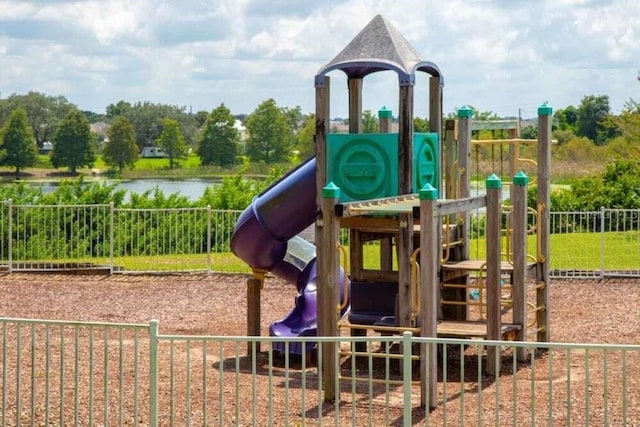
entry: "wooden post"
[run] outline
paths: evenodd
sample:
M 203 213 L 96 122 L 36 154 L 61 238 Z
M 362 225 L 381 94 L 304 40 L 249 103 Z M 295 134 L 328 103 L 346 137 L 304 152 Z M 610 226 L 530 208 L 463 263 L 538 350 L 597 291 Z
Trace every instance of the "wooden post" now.
M 438 276 L 440 257 L 438 230 L 439 218 L 436 205 L 437 201 L 437 190 L 428 184 L 419 192 L 420 202 L 420 225 L 421 229 L 420 238 L 420 275 L 421 337 L 437 338 L 437 331 L 439 296 L 439 280 Z M 420 353 L 421 404 L 425 407 L 428 403 L 429 409 L 435 408 L 437 399 L 437 357 L 436 344 L 421 344 Z
M 456 161 L 456 143 L 454 134 L 455 130 L 455 120 L 449 119 L 445 121 L 443 160 L 444 170 L 445 192 L 444 196 L 448 199 L 455 199 L 457 196 L 457 174 L 454 169 L 454 165 Z
M 331 182 L 323 188 L 321 209 L 316 219 L 316 227 L 321 231 L 316 235 L 317 241 L 317 312 L 318 336 L 337 336 L 337 327 L 339 314 L 338 309 L 340 295 L 339 276 L 339 255 L 337 249 L 339 237 L 339 223 L 334 211 L 340 195 L 340 189 Z M 322 351 L 322 364 L 323 368 L 322 375 L 324 395 L 324 401 L 330 402 L 339 397 L 336 393 L 337 369 L 337 358 L 338 344 L 329 342 L 321 343 Z
M 393 252 L 392 248 L 393 242 L 393 237 L 385 237 L 381 239 L 380 246 L 380 262 L 382 271 L 391 271 L 393 267 Z M 391 133 L 392 114 L 391 110 L 384 107 L 378 111 L 380 133 Z
M 487 327 L 487 340 L 501 340 L 501 286 L 500 281 L 501 277 L 501 215 L 502 181 L 493 173 L 486 181 L 487 200 L 486 223 L 486 283 L 487 303 L 486 307 Z M 496 356 L 499 357 L 500 347 L 490 346 L 487 349 L 487 361 L 486 365 L 487 371 L 490 375 L 498 376 L 500 371 L 500 364 L 496 362 Z
M 399 128 L 398 153 L 399 159 L 398 168 L 399 177 L 398 175 L 399 191 L 400 194 L 408 194 L 412 193 L 413 161 L 413 96 L 414 90 L 413 86 L 401 86 L 399 92 Z
M 515 334 L 518 341 L 525 341 L 527 336 L 527 292 L 526 279 L 527 257 L 527 190 L 528 178 L 524 172 L 520 171 L 513 178 L 513 183 L 511 187 L 511 191 L 513 196 L 512 201 L 513 210 L 511 215 L 513 258 L 512 295 L 513 303 L 513 323 L 517 325 L 521 325 L 521 329 Z M 525 361 L 527 357 L 527 352 L 525 348 L 520 347 L 517 351 L 517 359 L 520 361 Z
M 537 311 L 537 326 L 540 330 L 537 334 L 537 342 L 550 342 L 550 298 L 549 265 L 550 201 L 551 142 L 551 126 L 553 109 L 545 102 L 538 109 L 538 152 L 537 205 L 538 211 L 537 228 L 539 243 L 539 250 L 537 266 L 537 278 L 539 283 L 543 283 L 544 287 L 537 290 L 537 306 L 545 306 L 544 310 Z
M 470 178 L 471 136 L 471 126 L 473 110 L 467 106 L 463 106 L 458 111 L 458 157 L 458 197 L 461 198 L 466 198 L 470 197 Z M 461 255 L 464 260 L 469 259 L 469 250 L 470 240 L 469 236 L 470 226 L 470 219 L 469 212 L 465 211 L 462 219 L 463 229 L 461 234 L 464 242 Z
M 396 319 L 397 326 L 413 326 L 411 322 L 412 300 L 413 302 L 411 280 L 411 257 L 413 253 L 413 214 L 400 214 L 398 219 L 399 221 L 399 230 L 396 247 L 398 262 L 398 319 Z
M 322 189 L 326 183 L 326 137 L 329 132 L 329 125 L 330 121 L 329 116 L 330 96 L 330 78 L 325 76 L 321 82 L 316 82 L 316 97 L 315 116 L 316 126 L 314 139 L 316 160 L 316 204 L 320 208 L 322 197 L 321 198 Z
M 263 288 L 264 280 L 264 273 L 254 271 L 253 277 L 247 279 L 247 336 L 261 336 L 261 289 Z M 253 346 L 252 342 L 248 342 L 247 347 L 247 354 L 251 355 Z M 256 351 L 260 352 L 260 341 L 255 344 Z
M 363 80 L 360 78 L 349 78 L 348 81 L 349 107 L 349 133 L 362 133 L 362 86 Z
M 430 90 L 429 103 L 429 126 L 430 132 L 434 132 L 438 134 L 439 141 L 441 139 L 442 129 L 442 89 L 441 78 L 438 76 L 432 76 L 429 81 Z
M 413 251 L 413 214 L 400 214 L 399 219 L 399 231 L 396 243 L 396 248 L 398 263 L 398 298 L 399 312 L 397 322 L 398 326 L 411 326 L 411 303 L 412 299 L 411 280 L 411 258 Z M 399 162 L 398 166 L 399 194 L 407 194 L 412 193 L 413 183 L 412 179 L 413 149 L 413 99 L 414 87 L 409 85 L 402 85 L 399 90 L 399 134 L 398 138 Z
M 437 134 L 438 138 L 438 152 L 436 153 L 436 157 L 442 164 L 444 147 L 443 145 L 442 108 L 442 80 L 440 76 L 432 76 L 429 80 L 429 131 Z M 440 177 L 439 175 L 436 179 L 436 181 L 441 188 L 445 188 L 442 185 L 442 168 L 439 168 Z M 416 189 L 417 192 L 420 189 Z

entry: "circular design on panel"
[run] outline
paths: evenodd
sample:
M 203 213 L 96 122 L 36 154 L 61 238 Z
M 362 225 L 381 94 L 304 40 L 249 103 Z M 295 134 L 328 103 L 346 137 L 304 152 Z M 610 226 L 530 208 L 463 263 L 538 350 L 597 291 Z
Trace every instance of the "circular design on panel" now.
M 384 154 L 380 148 L 370 141 L 362 139 L 352 141 L 338 152 L 337 159 L 338 170 L 342 179 L 343 190 L 350 196 L 356 199 L 362 199 L 382 194 L 384 186 L 385 180 L 389 173 Z

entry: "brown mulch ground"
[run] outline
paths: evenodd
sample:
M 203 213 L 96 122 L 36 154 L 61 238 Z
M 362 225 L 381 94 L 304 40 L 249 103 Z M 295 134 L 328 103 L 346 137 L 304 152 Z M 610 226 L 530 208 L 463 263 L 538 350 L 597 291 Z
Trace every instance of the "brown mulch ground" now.
M 152 319 L 159 320 L 161 334 L 244 336 L 246 332 L 246 277 L 219 275 L 120 275 L 106 276 L 14 273 L 0 275 L 0 317 L 106 322 L 145 323 Z M 538 415 L 552 417 L 554 422 L 583 425 L 587 420 L 600 424 L 604 419 L 613 425 L 622 421 L 603 406 L 626 407 L 628 424 L 640 423 L 640 384 L 634 379 L 640 366 L 640 355 L 632 353 L 625 356 L 624 364 L 630 376 L 624 383 L 628 390 L 634 390 L 623 404 L 614 389 L 621 386 L 623 372 L 616 372 L 617 353 L 609 358 L 611 378 L 605 381 L 601 374 L 602 356 L 593 357 L 585 372 L 582 355 L 558 356 L 551 360 L 542 355 L 539 360 L 544 367 L 534 381 L 530 379 L 532 368 L 524 365 L 518 372 L 507 373 L 505 385 L 493 391 L 501 396 L 515 384 L 523 384 L 525 394 L 532 393 L 530 384 L 537 383 L 536 393 L 549 393 L 549 398 L 540 398 Z M 611 280 L 600 281 L 554 281 L 551 286 L 551 335 L 554 342 L 628 344 L 640 344 L 640 280 Z M 266 336 L 269 323 L 282 317 L 294 306 L 295 286 L 271 277 L 262 292 L 262 331 Z M 317 382 L 312 372 L 298 361 L 298 369 L 285 369 L 277 390 L 299 390 L 302 376 L 311 390 L 306 406 L 292 393 L 287 405 L 301 405 L 309 423 L 315 412 L 321 412 L 333 421 L 331 407 L 319 407 L 314 392 Z M 365 417 L 372 416 L 382 424 L 399 422 L 402 412 L 398 395 L 386 397 L 359 385 L 357 391 L 363 393 L 355 407 Z M 268 357 L 262 353 L 253 369 L 243 346 L 238 357 L 236 349 L 213 350 L 200 349 L 200 358 L 211 362 L 211 368 L 227 372 L 236 360 L 242 372 L 240 382 L 254 370 L 265 373 Z M 212 422 L 221 416 L 228 417 L 220 424 L 245 423 L 235 417 L 250 411 L 252 393 L 239 395 L 232 376 L 219 391 L 234 396 L 229 406 L 211 409 L 208 419 Z M 450 410 L 462 390 L 466 390 L 463 406 L 473 405 L 478 384 L 457 382 L 453 373 L 445 388 L 441 377 L 440 394 L 447 395 Z M 448 416 L 441 407 L 427 415 L 418 406 L 413 410 L 415 422 L 424 423 L 426 417 L 441 424 L 444 416 L 449 422 L 456 423 L 457 406 Z M 195 423 L 203 417 L 195 390 L 190 398 L 195 399 L 193 405 L 181 410 L 176 402 L 174 413 Z M 523 415 L 501 399 L 501 415 L 507 420 L 531 421 L 528 403 L 520 405 L 526 410 Z M 275 408 L 281 400 L 266 382 L 266 373 L 257 383 L 259 397 L 269 395 Z M 169 391 L 161 392 L 161 399 L 176 395 L 181 403 L 186 392 L 185 383 L 176 380 Z M 277 412 L 272 415 L 276 424 L 298 423 L 301 415 Z M 574 384 L 571 390 L 572 414 L 559 413 L 567 404 L 567 384 Z M 494 408 L 472 421 L 493 422 Z M 586 393 L 593 394 L 588 406 L 589 412 L 579 409 Z M 484 397 L 481 405 L 495 408 L 495 398 Z M 352 415 L 350 408 L 339 416 L 346 423 Z M 183 351 L 183 347 L 176 345 L 170 349 L 172 356 Z M 481 386 L 489 393 L 495 385 L 489 381 Z M 564 370 L 567 366 L 575 366 L 569 379 Z M 601 404 L 603 394 L 611 394 L 611 400 Z M 23 407 L 29 420 L 29 402 L 25 401 Z M 190 384 L 199 384 L 199 377 L 194 374 Z M 144 407 L 137 422 L 144 424 Z M 473 363 L 474 355 L 468 354 L 469 361 L 468 368 Z M 229 359 L 222 364 L 217 354 Z M 452 359 L 462 357 L 453 350 Z M 471 414 L 482 413 L 470 407 Z M 199 364 L 195 357 L 188 363 Z M 561 374 L 554 373 L 557 363 Z M 7 389 L 13 390 L 13 384 L 6 384 Z M 529 401 L 523 394 L 519 401 Z M 546 407 L 547 402 L 554 402 L 552 407 Z M 343 390 L 351 391 L 350 383 Z M 184 424 L 184 419 L 173 422 Z

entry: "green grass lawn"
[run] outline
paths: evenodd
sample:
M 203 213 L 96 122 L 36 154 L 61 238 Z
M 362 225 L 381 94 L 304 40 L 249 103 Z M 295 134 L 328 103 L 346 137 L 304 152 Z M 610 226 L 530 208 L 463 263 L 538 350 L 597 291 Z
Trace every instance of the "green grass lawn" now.
M 597 233 L 584 233 L 554 234 L 550 236 L 550 268 L 565 270 L 599 270 L 603 261 L 605 270 L 613 271 L 636 270 L 640 268 L 640 232 L 612 232 L 601 235 Z M 182 254 L 176 255 L 126 256 L 113 258 L 116 270 L 139 271 L 207 271 L 207 254 Z M 230 252 L 210 254 L 211 271 L 216 272 L 249 274 L 251 270 L 246 264 Z M 364 245 L 364 265 L 366 269 L 380 269 L 380 245 L 373 243 Z M 110 261 L 108 257 L 101 258 L 50 260 L 29 260 L 43 262 L 91 263 L 108 266 Z M 485 239 L 471 240 L 470 259 L 485 259 Z M 536 241 L 531 235 L 528 242 L 528 254 L 534 256 L 536 252 Z M 349 270 L 349 260 L 341 256 L 341 264 Z M 605 254 L 604 260 L 600 260 L 601 245 Z M 397 263 L 394 255 L 394 269 L 397 269 Z

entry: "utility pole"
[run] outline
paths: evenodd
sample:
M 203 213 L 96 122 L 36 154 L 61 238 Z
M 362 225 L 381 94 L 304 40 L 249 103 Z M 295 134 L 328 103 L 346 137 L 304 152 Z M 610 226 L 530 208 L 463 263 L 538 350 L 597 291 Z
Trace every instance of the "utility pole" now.
M 522 109 L 520 108 L 518 108 L 518 116 L 517 127 L 516 132 L 517 130 L 517 137 L 520 138 L 521 131 L 522 113 Z

